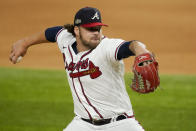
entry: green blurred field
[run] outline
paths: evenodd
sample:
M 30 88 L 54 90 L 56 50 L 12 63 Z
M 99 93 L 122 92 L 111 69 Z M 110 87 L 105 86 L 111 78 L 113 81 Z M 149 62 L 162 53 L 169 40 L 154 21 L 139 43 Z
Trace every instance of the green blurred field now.
M 4 68 L 0 68 L 0 131 L 61 131 L 72 119 L 74 115 L 73 112 L 73 108 L 72 99 L 65 72 L 57 70 L 38 70 L 22 69 Z M 154 93 L 146 95 L 139 95 L 131 90 L 128 85 L 130 85 L 132 76 L 127 74 L 125 78 L 127 86 L 127 90 L 131 99 L 136 118 L 142 125 L 146 131 L 196 131 L 196 76 L 173 76 L 161 75 L 161 89 L 159 89 Z

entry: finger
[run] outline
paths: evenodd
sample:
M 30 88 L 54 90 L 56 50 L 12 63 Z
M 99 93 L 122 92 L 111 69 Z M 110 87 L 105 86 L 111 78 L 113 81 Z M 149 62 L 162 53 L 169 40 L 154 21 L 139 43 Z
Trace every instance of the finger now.
M 14 64 L 16 64 L 17 57 L 15 56 L 14 55 L 11 59 L 11 62 Z
M 15 54 L 12 52 L 9 57 L 10 61 L 12 61 L 12 58 Z
M 18 53 L 16 56 L 15 54 L 12 58 L 12 61 L 15 65 L 19 56 Z

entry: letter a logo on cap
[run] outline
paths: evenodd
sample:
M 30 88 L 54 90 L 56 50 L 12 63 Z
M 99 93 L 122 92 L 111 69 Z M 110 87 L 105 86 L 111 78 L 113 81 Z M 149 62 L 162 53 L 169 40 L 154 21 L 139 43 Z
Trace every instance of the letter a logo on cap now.
M 91 19 L 95 20 L 94 19 L 96 18 L 99 19 L 99 16 L 97 11 L 95 14 Z

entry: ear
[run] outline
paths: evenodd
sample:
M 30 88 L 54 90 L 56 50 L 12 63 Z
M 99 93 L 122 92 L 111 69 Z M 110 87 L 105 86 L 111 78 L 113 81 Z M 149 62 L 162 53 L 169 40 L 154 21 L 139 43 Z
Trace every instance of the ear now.
M 77 26 L 74 27 L 74 32 L 76 36 L 79 36 L 79 27 Z

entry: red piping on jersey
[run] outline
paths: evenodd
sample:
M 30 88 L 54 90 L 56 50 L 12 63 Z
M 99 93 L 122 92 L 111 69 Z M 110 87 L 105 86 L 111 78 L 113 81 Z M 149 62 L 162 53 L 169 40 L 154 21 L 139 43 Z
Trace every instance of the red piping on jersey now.
M 128 114 L 126 113 L 123 114 L 127 116 L 127 118 L 131 118 L 136 117 L 134 115 L 130 116 L 126 115 Z M 142 128 L 143 129 L 144 129 L 140 123 L 135 119 Z
M 62 53 L 64 62 L 65 62 L 65 55 L 66 54 Z
M 75 93 L 76 94 L 79 101 L 82 105 L 88 114 L 88 115 L 90 119 L 91 121 L 92 119 L 92 117 L 88 110 L 87 110 L 81 101 L 79 97 L 75 88 L 75 86 L 73 78 L 72 77 L 72 81 Z M 72 63 L 73 61 L 73 57 L 69 47 L 68 45 L 68 49 L 72 59 Z M 73 74 L 73 71 L 72 72 Z
M 92 49 L 86 53 L 85 54 L 81 56 L 80 60 L 83 60 L 81 59 L 87 55 L 92 52 L 93 49 Z
M 64 53 L 61 54 L 63 54 L 63 58 L 65 65 L 65 71 L 67 66 L 66 58 Z
M 116 49 L 115 54 L 115 58 L 117 61 L 117 54 L 119 49 L 121 45 L 125 43 L 125 41 L 123 41 Z
M 81 86 L 82 92 L 85 98 L 88 103 L 95 111 L 102 119 L 103 117 L 93 105 L 91 104 L 84 91 L 84 89 L 79 77 L 78 78 L 79 82 Z M 80 60 L 83 60 L 81 59 L 87 55 L 92 52 L 92 49 L 86 53 L 85 54 L 81 56 Z M 71 52 L 69 46 L 68 47 L 72 60 L 73 63 L 73 57 Z M 79 70 L 78 71 L 79 73 Z M 73 73 L 73 72 L 72 71 L 72 73 Z M 72 79 L 73 79 L 73 78 L 72 77 Z M 75 87 L 74 86 L 74 88 L 75 88 Z M 77 93 L 77 92 L 76 91 L 76 93 Z M 82 103 L 81 102 L 81 104 L 82 104 Z
M 126 113 L 123 114 L 127 116 L 127 118 L 133 118 L 134 116 L 135 115 L 130 116 L 126 115 L 128 114 Z
M 84 90 L 83 86 L 80 80 L 80 77 L 78 77 L 78 79 L 80 83 L 82 91 L 83 94 L 85 98 L 88 103 L 95 111 L 103 120 L 103 117 L 98 111 L 90 102 L 85 93 Z
M 90 102 L 85 93 L 84 90 L 83 86 L 80 80 L 80 77 L 78 77 L 78 79 L 80 83 L 83 94 L 86 99 L 86 100 L 90 106 L 94 109 L 97 114 L 103 119 L 103 117 L 98 111 Z M 92 52 L 93 49 L 92 49 L 86 53 L 85 54 L 81 56 L 80 60 L 83 60 L 81 59 L 87 55 Z M 78 71 L 79 73 L 79 70 Z
M 75 88 L 75 86 L 73 78 L 72 77 L 72 81 L 74 89 L 74 90 L 79 100 L 79 101 L 82 105 L 88 114 L 88 115 L 90 119 L 91 121 L 92 119 L 92 117 L 88 110 L 87 110 L 81 101 L 79 97 Z
M 55 37 L 56 42 L 57 40 L 57 38 L 60 33 L 65 29 L 63 28 L 60 30 L 59 30 Z

